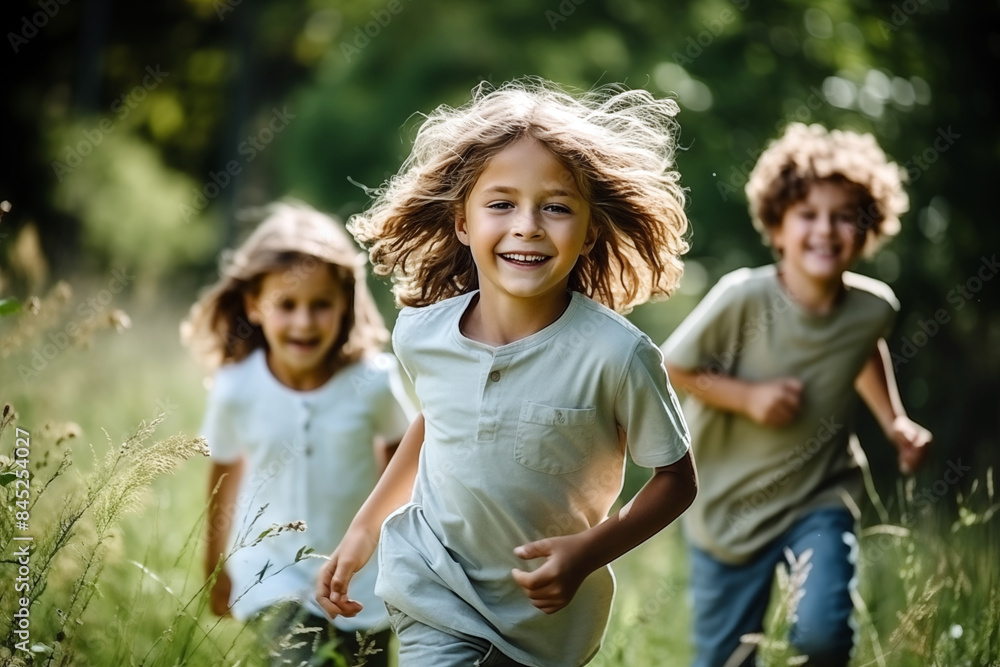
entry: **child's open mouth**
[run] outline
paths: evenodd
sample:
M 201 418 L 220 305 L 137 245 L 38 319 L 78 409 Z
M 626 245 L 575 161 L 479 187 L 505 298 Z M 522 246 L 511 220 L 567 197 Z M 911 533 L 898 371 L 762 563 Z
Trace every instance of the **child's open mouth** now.
M 295 340 L 289 339 L 288 342 L 289 346 L 304 351 L 308 351 L 314 349 L 319 343 L 319 339 L 310 339 L 306 340 L 296 339 Z
M 537 254 L 505 253 L 499 256 L 508 262 L 520 266 L 537 266 L 549 260 L 551 256 Z

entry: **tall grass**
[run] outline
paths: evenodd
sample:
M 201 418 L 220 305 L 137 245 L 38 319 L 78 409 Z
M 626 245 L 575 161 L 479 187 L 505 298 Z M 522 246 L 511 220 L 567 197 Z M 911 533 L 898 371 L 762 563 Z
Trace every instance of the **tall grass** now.
M 38 375 L 22 381 L 17 368 L 30 363 L 50 332 L 63 330 L 73 297 L 61 291 L 26 305 L 19 314 L 0 318 L 2 401 L 11 403 L 0 434 L 0 501 L 16 510 L 12 477 L 17 427 L 31 432 L 31 530 L 19 532 L 9 511 L 0 520 L 0 667 L 18 665 L 263 665 L 268 659 L 250 628 L 231 619 L 220 619 L 207 612 L 206 583 L 201 570 L 208 462 L 196 434 L 204 405 L 201 374 L 177 342 L 177 324 L 184 309 L 128 307 L 134 326 L 110 307 L 101 327 L 88 332 L 89 346 L 70 345 L 49 361 Z M 900 488 L 894 503 L 895 521 L 885 512 L 859 533 L 858 640 L 853 665 L 969 667 L 1000 666 L 1000 540 L 994 470 L 979 471 L 977 482 L 950 485 L 938 504 L 920 501 L 935 482 L 911 481 Z M 679 529 L 674 525 L 613 564 L 619 587 L 605 643 L 592 665 L 685 665 L 690 661 L 686 550 Z M 807 559 L 778 580 L 760 650 L 761 665 L 800 663 L 786 640 L 798 576 Z M 30 651 L 17 650 L 16 619 L 20 593 L 14 591 L 17 567 L 13 537 L 30 533 L 34 538 L 31 560 Z M 54 316 L 47 308 L 62 308 L 64 316 Z M 639 488 L 638 476 L 627 487 Z
M 850 665 L 859 667 L 1000 667 L 1000 529 L 994 517 L 1000 507 L 995 491 L 995 471 L 989 467 L 982 476 L 972 481 L 968 495 L 954 488 L 956 481 L 942 487 L 943 479 L 920 485 L 913 477 L 901 485 L 898 502 L 899 518 L 892 522 L 879 496 L 872 495 L 872 506 L 880 520 L 860 530 L 858 545 L 858 586 L 855 592 L 856 649 Z M 758 662 L 766 666 L 807 664 L 787 640 L 797 601 L 809 569 L 808 552 L 797 560 L 788 553 L 788 565 L 779 567 L 767 632 L 747 639 L 758 644 Z M 940 497 L 953 492 L 956 505 L 955 519 L 948 523 L 945 512 L 933 512 L 927 498 L 931 490 Z
M 123 352 L 148 362 L 138 373 L 162 370 L 144 347 L 149 340 L 112 348 L 100 341 L 100 329 L 112 326 L 125 333 L 128 321 L 122 310 L 109 309 L 78 323 L 66 314 L 72 291 L 62 282 L 44 298 L 28 300 L 20 309 L 7 308 L 0 330 L 5 399 L 25 407 L 26 419 L 9 404 L 4 405 L 0 433 L 0 496 L 7 510 L 0 517 L 0 573 L 0 665 L 232 664 L 223 651 L 200 648 L 221 643 L 231 652 L 240 631 L 212 633 L 218 621 L 206 617 L 203 577 L 176 577 L 196 561 L 197 539 L 177 539 L 177 533 L 143 551 L 134 549 L 138 534 L 147 530 L 128 516 L 144 508 L 160 478 L 183 468 L 184 462 L 208 455 L 204 440 L 179 432 L 154 439 L 166 415 L 140 423 L 124 436 L 114 436 L 96 424 L 98 413 L 118 433 L 138 410 L 136 372 L 109 377 L 108 366 L 117 366 L 115 355 Z M 175 517 L 191 531 L 198 528 L 198 512 Z M 156 572 L 165 554 L 172 554 L 175 567 L 161 576 Z M 162 398 L 141 402 L 145 411 L 171 404 Z M 85 427 L 73 421 L 54 421 L 72 413 Z M 97 439 L 93 445 L 83 439 L 96 431 Z

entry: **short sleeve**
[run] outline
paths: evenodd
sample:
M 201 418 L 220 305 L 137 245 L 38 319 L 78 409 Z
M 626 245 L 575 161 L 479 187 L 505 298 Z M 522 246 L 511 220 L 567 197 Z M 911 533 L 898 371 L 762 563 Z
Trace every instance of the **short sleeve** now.
M 881 323 L 879 330 L 879 336 L 883 338 L 889 338 L 895 327 L 900 309 L 900 304 L 892 288 L 882 281 L 866 276 L 851 272 L 844 272 L 843 279 L 846 286 L 869 297 L 871 303 L 879 305 L 868 306 L 874 317 L 880 317 Z
M 206 410 L 200 432 L 207 442 L 211 458 L 218 463 L 234 463 L 241 457 L 241 447 L 237 426 L 240 421 L 238 417 L 238 402 L 233 395 L 231 379 L 225 368 L 216 373 L 208 396 Z
M 742 269 L 726 275 L 712 288 L 665 342 L 661 348 L 666 363 L 686 370 L 709 369 L 727 372 L 731 369 L 735 352 L 739 345 L 740 315 L 738 294 L 740 285 L 745 279 L 748 270 Z
M 884 325 L 880 337 L 888 340 L 895 328 L 898 317 L 898 304 L 894 307 L 890 307 L 886 309 L 886 314 L 884 320 Z
M 660 352 L 653 343 L 646 338 L 641 338 L 635 347 L 616 399 L 616 421 L 625 430 L 628 449 L 634 462 L 643 467 L 657 467 L 669 465 L 681 459 L 687 452 L 690 446 L 690 436 L 676 396 L 669 384 Z
M 408 427 L 410 422 L 416 415 L 416 409 L 406 390 L 397 361 L 392 355 L 384 354 L 379 356 L 379 365 L 385 368 L 385 384 L 380 389 L 377 400 L 376 420 L 375 429 L 377 434 L 389 442 L 396 442 L 400 440 Z

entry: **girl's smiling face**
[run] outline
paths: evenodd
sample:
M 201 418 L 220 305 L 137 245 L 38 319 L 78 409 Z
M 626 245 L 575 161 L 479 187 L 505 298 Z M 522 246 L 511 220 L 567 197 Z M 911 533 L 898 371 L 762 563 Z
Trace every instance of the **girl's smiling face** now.
M 456 217 L 456 232 L 460 241 L 470 247 L 477 268 L 481 301 L 529 307 L 533 309 L 554 309 L 557 315 L 566 304 L 569 277 L 578 259 L 593 247 L 595 235 L 590 222 L 590 207 L 568 169 L 539 141 L 527 137 L 518 140 L 491 158 L 466 199 L 463 209 Z
M 333 375 L 329 362 L 331 348 L 339 335 L 347 304 L 342 288 L 329 265 L 320 262 L 311 264 L 300 263 L 284 271 L 268 273 L 263 278 L 257 295 L 245 297 L 246 307 L 251 322 L 259 325 L 268 344 L 268 364 L 272 373 L 280 382 L 294 389 L 309 390 L 320 386 Z

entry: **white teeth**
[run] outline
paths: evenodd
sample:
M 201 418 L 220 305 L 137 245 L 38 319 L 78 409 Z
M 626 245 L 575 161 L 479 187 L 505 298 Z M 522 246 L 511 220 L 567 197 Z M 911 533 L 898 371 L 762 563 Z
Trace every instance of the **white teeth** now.
M 547 257 L 538 255 L 529 255 L 510 253 L 502 255 L 505 258 L 521 262 L 527 262 L 536 263 L 544 261 Z

